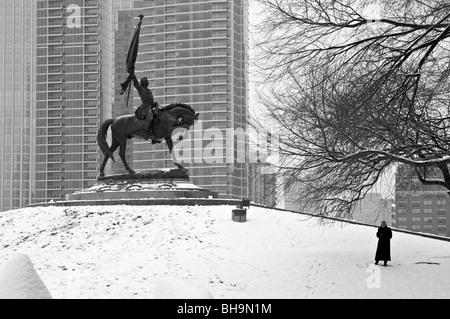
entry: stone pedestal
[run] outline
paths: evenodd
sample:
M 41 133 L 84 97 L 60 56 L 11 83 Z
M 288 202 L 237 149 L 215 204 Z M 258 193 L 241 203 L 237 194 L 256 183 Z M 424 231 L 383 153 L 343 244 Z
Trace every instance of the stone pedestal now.
M 209 191 L 211 190 L 198 187 L 190 182 L 188 174 L 185 170 L 174 169 L 172 170 L 164 170 L 143 174 L 136 174 L 116 175 L 103 177 L 99 177 L 97 183 L 90 188 L 82 190 L 66 196 L 66 201 L 91 201 L 147 199 L 212 199 L 218 197 L 217 193 Z

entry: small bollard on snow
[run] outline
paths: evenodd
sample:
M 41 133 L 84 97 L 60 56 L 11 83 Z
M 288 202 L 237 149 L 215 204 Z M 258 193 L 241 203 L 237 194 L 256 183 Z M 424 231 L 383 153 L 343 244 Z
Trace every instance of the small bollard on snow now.
M 247 209 L 243 208 L 246 207 L 250 208 L 250 200 L 245 198 L 241 201 L 241 202 L 237 204 L 237 208 L 233 210 L 232 211 L 232 220 L 236 222 L 240 222 L 242 223 L 247 221 L 247 215 L 246 217 Z
M 247 210 L 245 209 L 233 209 L 232 212 L 232 220 L 236 222 L 240 222 L 242 223 L 246 222 L 246 216 Z

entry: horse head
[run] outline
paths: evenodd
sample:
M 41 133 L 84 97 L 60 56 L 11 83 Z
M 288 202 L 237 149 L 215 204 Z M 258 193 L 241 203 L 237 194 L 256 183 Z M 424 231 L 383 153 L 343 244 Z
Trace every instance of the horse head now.
M 181 128 L 188 129 L 195 124 L 199 117 L 199 113 L 196 113 L 194 109 L 190 106 L 186 104 L 178 103 L 176 104 L 172 104 L 164 108 L 163 108 L 162 112 L 168 112 L 171 118 L 175 119 L 175 122 L 173 122 L 173 128 Z
M 186 104 L 173 104 L 166 107 L 165 110 L 171 114 L 171 116 L 175 121 L 171 123 L 169 130 L 171 136 L 173 140 L 183 140 L 187 135 L 190 128 L 195 125 L 198 120 L 200 114 L 195 112 L 195 110 L 190 106 Z M 179 138 L 175 138 L 176 135 Z
M 198 121 L 199 115 L 201 114 L 197 113 L 193 113 L 195 114 L 189 113 L 188 112 L 185 116 L 178 118 L 177 125 L 177 127 L 187 129 L 189 130 L 191 126 L 195 125 L 196 121 Z

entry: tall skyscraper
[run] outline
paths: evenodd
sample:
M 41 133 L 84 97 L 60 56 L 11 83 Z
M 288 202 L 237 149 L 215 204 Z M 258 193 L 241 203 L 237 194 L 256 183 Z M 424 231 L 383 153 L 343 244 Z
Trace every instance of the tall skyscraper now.
M 99 157 L 96 138 L 100 115 L 100 81 L 99 0 L 38 0 L 37 5 L 37 105 L 36 124 L 37 133 L 36 150 L 36 191 L 35 202 L 64 199 L 65 195 L 89 186 L 96 180 Z
M 161 106 L 179 102 L 191 105 L 200 115 L 200 121 L 193 129 L 189 139 L 183 141 L 184 145 L 177 155 L 182 157 L 184 166 L 188 168 L 192 180 L 196 185 L 208 188 L 219 193 L 221 198 L 240 198 L 248 196 L 248 184 L 247 165 L 248 161 L 247 120 L 248 96 L 248 1 L 239 0 L 207 1 L 143 0 L 135 2 L 135 15 L 144 14 L 145 18 L 141 34 L 141 42 L 136 68 L 137 77 L 148 77 L 156 100 Z M 174 167 L 165 145 L 152 146 L 149 142 L 134 141 L 131 151 L 134 170 L 144 172 L 151 169 Z M 133 106 L 138 106 L 140 102 L 139 97 L 135 97 Z
M 34 191 L 33 144 L 32 116 L 35 108 L 34 59 L 35 27 L 35 1 L 29 0 L 11 0 L 0 2 L 0 116 L 0 211 L 8 210 L 23 207 L 30 203 Z
M 37 182 L 35 202 L 65 199 L 65 195 L 70 194 L 81 189 L 92 186 L 97 180 L 100 155 L 96 139 L 98 127 L 102 120 L 120 115 L 120 105 L 124 104 L 124 97 L 118 97 L 115 78 L 122 78 L 121 69 L 116 67 L 116 56 L 122 54 L 126 55 L 129 41 L 129 34 L 121 35 L 121 31 L 132 27 L 133 0 L 37 0 L 37 112 L 36 116 L 37 130 L 37 150 L 36 154 Z

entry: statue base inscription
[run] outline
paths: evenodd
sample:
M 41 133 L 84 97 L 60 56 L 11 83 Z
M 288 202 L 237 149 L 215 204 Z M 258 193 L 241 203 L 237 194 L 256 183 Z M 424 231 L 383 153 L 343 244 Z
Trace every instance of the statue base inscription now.
M 66 196 L 66 201 L 82 201 L 105 200 L 121 200 L 144 199 L 181 199 L 179 198 L 193 199 L 197 198 L 202 199 L 210 199 L 217 198 L 218 194 L 207 189 L 201 188 L 191 183 L 186 170 L 174 169 L 172 170 L 164 170 L 143 174 L 136 174 L 118 175 L 99 177 L 96 184 L 90 188 L 82 190 Z

